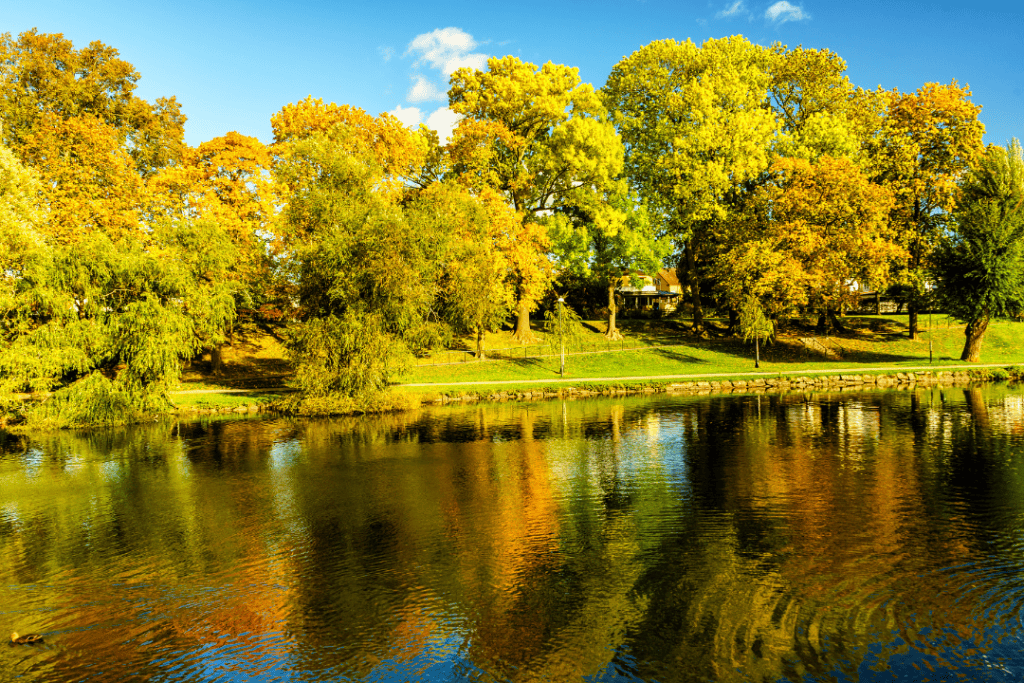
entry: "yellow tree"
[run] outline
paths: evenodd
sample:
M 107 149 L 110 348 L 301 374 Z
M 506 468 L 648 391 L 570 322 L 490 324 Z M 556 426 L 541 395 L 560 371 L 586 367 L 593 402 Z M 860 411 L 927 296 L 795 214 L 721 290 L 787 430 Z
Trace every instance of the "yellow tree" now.
M 820 312 L 819 325 L 822 329 L 835 320 L 834 313 L 853 296 L 851 284 L 858 281 L 886 282 L 893 263 L 906 253 L 893 242 L 887 218 L 892 206 L 892 195 L 887 189 L 875 184 L 849 159 L 822 156 L 815 165 L 804 159 L 783 158 L 776 161 L 770 169 L 769 180 L 755 192 L 747 220 L 752 223 L 747 233 L 756 237 L 740 242 L 720 255 L 715 267 L 733 304 L 738 307 L 750 296 L 756 297 L 770 314 L 777 314 L 798 305 L 811 305 Z
M 604 88 L 606 104 L 626 146 L 626 172 L 633 187 L 682 250 L 681 267 L 690 290 L 695 331 L 701 331 L 704 325 L 701 296 L 702 277 L 715 245 L 714 233 L 735 213 L 736 200 L 747 182 L 758 178 L 770 165 L 770 151 L 778 126 L 774 112 L 766 104 L 770 62 L 768 53 L 739 36 L 702 43 L 663 41 L 652 42 L 616 64 Z
M 63 119 L 51 112 L 38 117 L 34 128 L 25 137 L 20 151 L 24 160 L 41 175 L 50 218 L 42 229 L 55 242 L 66 245 L 94 232 L 104 233 L 114 242 L 126 239 L 144 241 L 146 234 L 142 229 L 141 214 L 146 195 L 145 184 L 128 149 L 124 146 L 116 129 L 90 114 Z
M 40 34 L 35 29 L 20 34 L 16 40 L 9 34 L 0 35 L 0 81 L 4 86 L 0 91 L 0 113 L 4 121 L 2 140 L 18 155 L 41 119 L 53 116 L 63 120 L 89 115 L 101 121 L 115 131 L 122 147 L 127 150 L 139 172 L 147 175 L 175 160 L 183 144 L 184 117 L 175 98 L 160 98 L 151 104 L 133 94 L 139 75 L 131 64 L 119 58 L 118 51 L 96 40 L 80 50 L 61 34 Z
M 325 104 L 322 99 L 314 99 L 310 96 L 299 102 L 286 105 L 270 118 L 276 147 L 280 149 L 286 143 L 303 139 L 317 133 L 327 133 L 337 126 L 343 126 L 349 132 L 341 138 L 348 147 L 347 152 L 357 154 L 370 153 L 383 172 L 385 181 L 393 191 L 401 191 L 406 179 L 417 176 L 429 151 L 429 141 L 417 131 L 411 131 L 388 112 L 374 118 L 363 110 L 349 105 Z
M 552 212 L 569 207 L 582 208 L 601 229 L 614 233 L 623 216 L 603 200 L 622 168 L 622 145 L 593 87 L 580 82 L 577 69 L 549 63 L 539 67 L 511 56 L 489 59 L 487 71 L 464 68 L 453 73 L 449 93 L 450 109 L 463 116 L 454 133 L 451 150 L 454 168 L 464 183 L 478 190 L 488 187 L 500 192 L 522 219 L 522 228 L 509 257 L 515 282 L 518 316 L 515 337 L 525 343 L 533 338 L 528 316 L 549 285 L 552 270 L 547 254 L 550 245 L 544 224 L 553 220 Z
M 194 147 L 185 147 L 179 163 L 164 169 L 150 180 L 149 185 L 160 210 L 215 221 L 230 237 L 238 252 L 233 278 L 249 287 L 264 278 L 269 258 L 278 251 L 278 240 L 269 228 L 275 213 L 271 179 L 272 157 L 269 149 L 256 138 L 230 132 Z
M 880 128 L 886 101 L 882 92 L 856 89 L 845 75 L 846 63 L 840 56 L 828 50 L 805 49 L 801 46 L 792 49 L 777 43 L 770 49 L 767 63 L 771 79 L 768 88 L 768 101 L 779 121 L 779 132 L 772 150 L 777 156 L 803 158 L 815 163 L 823 155 L 851 158 L 863 167 L 868 159 L 867 149 Z
M 898 241 L 906 249 L 906 257 L 901 265 L 900 279 L 908 288 L 909 337 L 916 340 L 918 334 L 918 313 L 925 299 L 927 274 L 932 253 L 939 241 L 945 219 L 955 208 L 959 183 L 977 162 L 984 150 L 982 140 L 985 126 L 977 119 L 981 108 L 970 101 L 970 89 L 954 81 L 948 85 L 929 83 L 911 94 L 892 92 L 887 94 L 888 106 L 881 133 L 874 147 L 873 169 L 877 179 L 888 186 L 895 196 L 895 205 L 890 218 Z

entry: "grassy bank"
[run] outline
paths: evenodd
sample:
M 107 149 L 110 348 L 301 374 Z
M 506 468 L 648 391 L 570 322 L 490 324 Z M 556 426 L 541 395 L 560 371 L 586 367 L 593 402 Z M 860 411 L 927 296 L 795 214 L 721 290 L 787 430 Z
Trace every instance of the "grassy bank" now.
M 943 316 L 923 317 L 921 340 L 907 340 L 906 316 L 851 316 L 844 319 L 847 331 L 824 338 L 814 334 L 808 325 L 794 324 L 780 334 L 775 343 L 763 349 L 760 371 L 780 375 L 833 372 L 853 368 L 892 368 L 946 365 L 970 366 L 959 361 L 964 339 L 964 327 Z M 675 375 L 713 375 L 727 379 L 755 371 L 752 346 L 734 338 L 699 339 L 675 330 L 674 323 L 658 321 L 625 321 L 627 337 L 624 350 L 567 355 L 565 378 L 570 379 L 611 378 L 610 384 L 617 378 Z M 536 390 L 538 382 L 559 380 L 559 357 L 552 355 L 527 356 L 528 349 L 523 357 L 430 366 L 421 363 L 401 378 L 402 387 L 402 391 L 421 394 L 511 390 L 508 380 L 524 382 Z M 1024 354 L 1018 342 L 1024 324 L 1005 321 L 992 322 L 984 340 L 982 363 L 1009 365 L 1024 363 Z M 591 348 L 602 348 L 604 323 L 589 323 Z M 488 343 L 495 347 L 509 341 L 493 334 Z M 631 381 L 635 385 L 658 383 L 657 379 Z
M 588 321 L 582 353 L 567 354 L 565 382 L 560 382 L 557 339 L 536 331 L 538 343 L 524 347 L 513 340 L 509 331 L 488 334 L 486 341 L 487 354 L 500 357 L 478 362 L 474 357 L 475 340 L 466 337 L 456 348 L 419 358 L 406 374 L 399 378 L 393 399 L 395 408 L 448 395 L 471 393 L 483 396 L 498 392 L 537 391 L 555 392 L 568 386 L 591 390 L 613 385 L 636 390 L 673 383 L 668 375 L 712 375 L 721 380 L 743 378 L 755 371 L 752 346 L 732 337 L 695 338 L 685 331 L 685 325 L 673 320 L 621 320 L 624 342 L 610 344 L 604 339 L 605 321 Z M 958 360 L 963 346 L 965 328 L 944 316 L 921 317 L 921 340 L 907 340 L 907 316 L 850 316 L 843 319 L 847 331 L 824 337 L 815 334 L 809 321 L 792 321 L 773 344 L 763 348 L 760 371 L 783 377 L 850 370 L 869 375 L 928 365 L 930 341 L 932 366 L 972 367 Z M 269 335 L 251 334 L 225 350 L 221 375 L 214 376 L 208 359 L 197 361 L 185 374 L 178 391 L 171 397 L 181 410 L 202 412 L 255 411 L 284 398 L 289 372 L 280 343 Z M 1024 327 L 1022 323 L 998 321 L 991 324 L 984 340 L 982 362 L 1007 366 L 1024 363 L 1024 351 L 1018 341 Z

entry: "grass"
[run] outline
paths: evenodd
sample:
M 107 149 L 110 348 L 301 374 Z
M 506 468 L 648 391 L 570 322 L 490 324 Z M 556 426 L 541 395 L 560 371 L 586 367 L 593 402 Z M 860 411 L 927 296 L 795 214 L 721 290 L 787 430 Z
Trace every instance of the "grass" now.
M 935 365 L 958 364 L 964 341 L 964 326 L 942 316 L 933 316 L 930 324 L 926 314 L 921 319 L 921 340 L 913 341 L 907 339 L 907 316 L 850 316 L 843 319 L 848 331 L 821 341 L 841 352 L 841 358 L 830 360 L 805 348 L 800 338 L 817 337 L 806 323 L 797 322 L 779 336 L 775 343 L 763 349 L 760 371 L 781 374 L 810 371 L 824 373 L 852 367 L 901 367 L 929 365 L 929 340 Z M 628 336 L 627 344 L 637 343 L 646 349 L 566 356 L 566 378 L 629 377 L 683 374 L 715 374 L 725 378 L 755 371 L 752 346 L 734 338 L 697 339 L 681 332 L 676 324 L 669 321 L 624 321 L 623 330 Z M 516 380 L 554 380 L 559 378 L 559 359 L 555 357 L 526 357 L 432 367 L 423 365 L 413 369 L 400 379 L 401 383 L 458 383 Z M 982 362 L 1012 364 L 1024 361 L 1018 338 L 1024 327 L 1021 323 L 998 321 L 990 325 L 983 344 Z M 457 391 L 457 387 L 403 387 L 403 391 L 418 393 Z M 601 343 L 604 323 L 590 322 L 590 343 Z M 510 390 L 509 386 L 496 384 L 491 386 L 472 386 L 473 391 Z M 509 340 L 493 334 L 487 343 L 497 345 Z M 659 343 L 673 346 L 655 347 Z
M 808 372 L 831 374 L 838 369 L 880 367 L 893 368 L 928 365 L 930 340 L 935 365 L 967 365 L 958 360 L 964 344 L 964 326 L 941 315 L 921 316 L 921 341 L 907 340 L 907 316 L 849 316 L 843 319 L 848 331 L 823 339 L 814 333 L 810 320 L 790 321 L 774 344 L 762 349 L 761 372 L 783 375 Z M 670 383 L 667 379 L 586 382 L 590 378 L 656 377 L 663 375 L 713 374 L 722 379 L 738 378 L 755 370 L 752 346 L 730 336 L 700 340 L 686 332 L 686 324 L 675 320 L 619 320 L 626 341 L 609 345 L 604 338 L 606 321 L 587 321 L 584 343 L 586 349 L 628 349 L 567 355 L 565 379 L 579 379 L 570 385 L 585 389 L 611 385 L 635 388 Z M 466 337 L 455 350 L 437 352 L 420 359 L 396 382 L 434 384 L 421 387 L 403 386 L 397 391 L 415 400 L 427 400 L 439 394 L 556 390 L 567 385 L 559 382 L 557 339 L 535 330 L 541 343 L 525 347 L 512 340 L 510 330 L 486 335 L 486 353 L 505 357 L 478 363 L 472 355 L 476 340 Z M 259 393 L 174 394 L 173 399 L 180 406 L 221 410 L 281 399 L 290 371 L 279 339 L 256 328 L 239 334 L 236 342 L 225 350 L 222 376 L 211 376 L 208 359 L 197 360 L 185 375 L 178 390 L 256 389 Z M 1024 361 L 1019 341 L 1024 324 L 1006 321 L 992 322 L 983 342 L 982 362 L 1010 365 Z M 841 357 L 832 361 L 804 348 L 800 338 L 819 338 L 830 347 L 841 350 Z M 523 384 L 498 384 L 510 381 Z M 436 365 L 454 360 L 454 364 Z

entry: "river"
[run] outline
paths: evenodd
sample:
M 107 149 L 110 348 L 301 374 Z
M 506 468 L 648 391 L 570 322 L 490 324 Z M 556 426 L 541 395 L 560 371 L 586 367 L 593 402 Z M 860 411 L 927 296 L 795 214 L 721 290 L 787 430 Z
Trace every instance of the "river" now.
M 26 452 L 0 454 L 0 633 L 43 633 L 43 645 L 0 647 L 0 681 L 601 681 L 1020 681 L 1024 672 L 1024 389 L 990 384 L 982 387 L 859 392 L 628 398 L 439 407 L 395 415 L 320 421 L 258 418 L 151 424 L 124 429 L 34 435 Z

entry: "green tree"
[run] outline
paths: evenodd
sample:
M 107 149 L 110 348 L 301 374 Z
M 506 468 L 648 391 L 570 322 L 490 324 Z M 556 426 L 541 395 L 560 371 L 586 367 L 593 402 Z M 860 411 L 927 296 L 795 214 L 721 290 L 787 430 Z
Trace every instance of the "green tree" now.
M 451 110 L 464 116 L 455 130 L 451 147 L 454 168 L 466 185 L 478 189 L 489 187 L 502 193 L 510 205 L 522 216 L 524 239 L 517 240 L 516 253 L 510 253 L 519 315 L 515 335 L 522 342 L 530 340 L 529 314 L 546 290 L 552 274 L 543 231 L 531 226 L 551 221 L 551 212 L 571 206 L 584 210 L 601 229 L 612 230 L 622 220 L 618 212 L 604 202 L 605 192 L 613 186 L 622 166 L 622 145 L 591 85 L 580 83 L 577 69 L 548 63 L 539 68 L 510 56 L 490 59 L 486 72 L 463 67 L 452 75 L 449 96 Z
M 1004 147 L 990 145 L 974 171 L 965 179 L 949 230 L 935 252 L 934 267 L 940 303 L 947 312 L 966 323 L 965 334 L 966 338 L 961 360 L 979 362 L 983 336 L 991 319 L 998 316 L 1019 315 L 1024 305 L 1024 158 L 1019 140 L 1013 139 Z
M 275 171 L 278 181 L 290 190 L 289 201 L 282 213 L 287 244 L 292 253 L 292 279 L 297 283 L 298 319 L 288 333 L 288 346 L 296 368 L 296 382 L 307 400 L 321 401 L 326 410 L 342 410 L 371 404 L 383 394 L 391 378 L 405 366 L 410 347 L 431 330 L 429 315 L 435 300 L 440 240 L 409 221 L 393 194 L 380 188 L 385 173 L 371 150 L 360 153 L 350 128 L 342 122 L 325 133 L 314 133 L 286 144 Z
M 179 378 L 182 354 L 189 357 L 207 340 L 222 335 L 234 316 L 233 294 L 224 277 L 234 254 L 229 239 L 215 223 L 170 221 L 155 225 L 148 245 L 124 241 L 115 243 L 103 233 L 93 233 L 67 247 L 38 240 L 24 254 L 0 314 L 8 322 L 0 352 L 0 396 L 22 391 L 53 391 L 53 396 L 28 409 L 29 416 L 49 420 L 60 426 L 133 421 L 169 404 L 167 392 Z
M 517 231 L 519 218 L 496 192 L 485 190 L 480 197 L 472 195 L 463 187 L 450 182 L 435 182 L 418 194 L 407 211 L 409 221 L 420 234 L 435 235 L 439 245 L 438 254 L 441 260 L 437 289 L 439 318 L 455 333 L 472 332 L 476 339 L 476 356 L 479 361 L 485 358 L 484 340 L 486 332 L 498 330 L 514 306 L 514 295 L 509 277 L 508 242 Z
M 668 239 L 658 237 L 646 206 L 639 204 L 637 197 L 624 193 L 620 193 L 608 202 L 626 217 L 614 231 L 597 225 L 586 214 L 577 210 L 570 210 L 570 219 L 556 222 L 552 231 L 554 252 L 558 257 L 562 271 L 596 278 L 606 288 L 609 316 L 605 337 L 610 340 L 621 340 L 622 336 L 616 325 L 617 304 L 616 292 L 624 277 L 636 273 L 657 273 L 672 248 Z
M 652 42 L 616 64 L 604 88 L 605 100 L 626 147 L 625 166 L 628 179 L 665 230 L 682 250 L 680 269 L 689 287 L 696 331 L 704 326 L 701 293 L 703 275 L 715 247 L 715 233 L 720 224 L 730 220 L 746 183 L 759 177 L 769 167 L 771 146 L 779 126 L 774 113 L 766 104 L 768 88 L 771 82 L 769 53 L 739 36 L 702 43 L 663 41 Z

